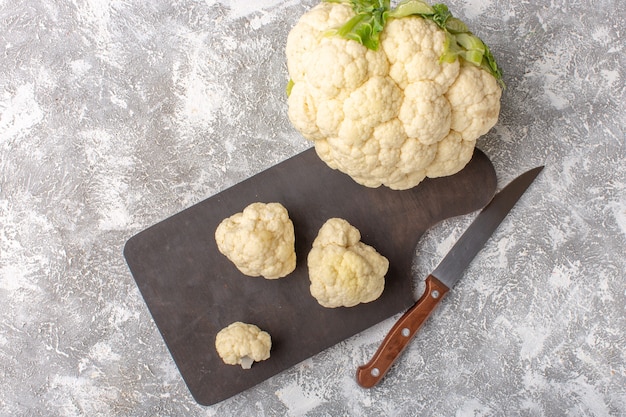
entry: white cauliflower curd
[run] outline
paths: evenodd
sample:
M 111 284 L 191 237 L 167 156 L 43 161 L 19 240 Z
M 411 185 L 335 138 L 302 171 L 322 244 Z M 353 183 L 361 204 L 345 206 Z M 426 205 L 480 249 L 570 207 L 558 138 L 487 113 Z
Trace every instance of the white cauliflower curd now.
M 307 260 L 310 280 L 310 290 L 312 295 L 322 306 L 330 308 L 341 307 L 351 307 L 361 303 L 367 303 L 375 300 L 380 297 L 384 289 L 385 279 L 389 264 L 388 260 L 373 248 L 361 242 L 360 232 L 345 220 L 338 218 L 331 218 L 321 227 L 309 253 Z
M 406 0 L 390 10 L 389 0 L 326 0 L 304 14 L 289 33 L 286 48 L 287 63 L 290 80 L 288 87 L 288 115 L 293 125 L 306 138 L 314 142 L 317 154 L 329 166 L 347 174 L 360 184 L 370 187 L 385 185 L 393 189 L 408 189 L 418 184 L 425 178 L 451 175 L 461 170 L 471 159 L 477 138 L 489 131 L 497 121 L 500 109 L 501 87 L 501 74 L 489 49 L 441 4 L 431 6 L 419 0 Z
M 255 325 L 241 322 L 234 322 L 227 327 L 219 331 L 216 336 L 215 345 L 218 354 L 225 363 L 231 365 L 240 365 L 245 369 L 250 369 L 253 363 L 268 359 L 270 356 L 271 344 L 272 346 L 270 335 Z
M 296 265 L 295 242 L 294 228 L 287 211 L 280 203 L 263 203 L 257 202 L 249 205 L 241 212 L 233 215 L 220 223 L 215 232 L 215 238 L 219 251 L 223 254 L 244 274 L 250 276 L 262 276 L 267 279 L 276 279 L 286 276 L 294 270 Z

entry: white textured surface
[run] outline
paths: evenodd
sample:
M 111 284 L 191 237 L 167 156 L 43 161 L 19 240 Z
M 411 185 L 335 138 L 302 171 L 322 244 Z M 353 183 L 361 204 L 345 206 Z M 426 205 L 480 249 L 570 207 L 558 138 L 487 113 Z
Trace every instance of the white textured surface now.
M 606 0 L 591 2 L 495 0 L 452 1 L 448 5 L 490 45 L 504 70 L 507 85 L 499 124 L 478 143 L 494 162 L 501 186 L 533 165 L 547 167 L 378 389 L 361 390 L 353 380 L 355 368 L 369 358 L 392 323 L 390 319 L 247 391 L 213 407 L 199 407 L 189 395 L 127 269 L 121 253 L 124 242 L 136 232 L 310 146 L 293 131 L 286 118 L 284 45 L 287 32 L 312 1 L 276 0 L 165 1 L 49 0 L 21 2 L 0 0 L 0 416 L 60 416 L 228 416 L 331 416 L 626 416 L 626 250 L 625 37 L 626 19 L 621 2 Z M 468 216 L 438 224 L 420 241 L 414 269 L 416 288 L 470 222 Z

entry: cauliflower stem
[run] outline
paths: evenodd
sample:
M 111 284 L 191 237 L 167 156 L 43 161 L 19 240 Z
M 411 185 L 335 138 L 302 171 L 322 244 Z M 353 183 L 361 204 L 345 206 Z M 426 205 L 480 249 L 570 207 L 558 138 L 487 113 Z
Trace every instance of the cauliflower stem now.
M 326 36 L 338 36 L 351 40 L 357 41 L 369 49 L 378 51 L 379 43 L 379 37 L 388 19 L 401 18 L 414 15 L 433 21 L 446 33 L 446 42 L 443 53 L 439 59 L 443 62 L 452 62 L 459 58 L 484 69 L 496 78 L 499 84 L 504 88 L 501 71 L 487 45 L 479 38 L 470 32 L 467 26 L 459 19 L 454 17 L 445 4 L 438 4 L 430 5 L 421 0 L 403 0 L 394 8 L 390 9 L 390 0 L 322 0 L 323 2 L 349 4 L 353 9 L 356 15 L 340 27 L 326 31 Z

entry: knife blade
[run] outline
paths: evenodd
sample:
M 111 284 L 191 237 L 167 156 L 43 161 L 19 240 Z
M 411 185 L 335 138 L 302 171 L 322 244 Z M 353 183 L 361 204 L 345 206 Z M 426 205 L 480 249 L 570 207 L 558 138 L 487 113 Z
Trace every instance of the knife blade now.
M 540 166 L 530 170 L 520 175 L 494 196 L 490 203 L 484 208 L 443 259 L 425 280 L 425 291 L 418 301 L 395 323 L 369 362 L 359 367 L 356 376 L 357 381 L 363 388 L 370 388 L 377 384 L 384 376 L 406 347 L 429 316 L 448 292 L 462 276 L 463 272 L 537 176 L 544 167 Z

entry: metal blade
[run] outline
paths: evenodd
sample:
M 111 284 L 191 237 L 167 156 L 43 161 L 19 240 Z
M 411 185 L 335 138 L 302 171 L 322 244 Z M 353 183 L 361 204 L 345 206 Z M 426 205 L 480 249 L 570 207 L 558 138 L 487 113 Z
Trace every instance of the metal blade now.
M 496 194 L 489 204 L 484 208 L 431 274 L 449 288 L 453 287 L 460 278 L 463 272 L 506 216 L 544 167 L 540 166 L 524 173 L 509 183 L 506 187 Z

